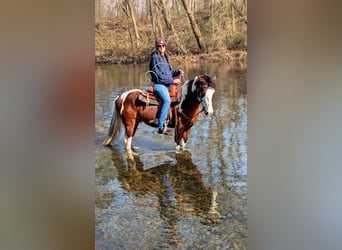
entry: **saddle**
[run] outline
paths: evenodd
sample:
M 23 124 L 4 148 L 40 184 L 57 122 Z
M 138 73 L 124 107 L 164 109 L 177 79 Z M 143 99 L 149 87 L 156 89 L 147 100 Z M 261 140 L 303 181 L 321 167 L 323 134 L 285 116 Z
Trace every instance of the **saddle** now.
M 139 94 L 138 98 L 139 100 L 147 105 L 158 105 L 162 102 L 160 98 L 156 95 L 152 86 L 147 86 L 142 90 L 141 94 Z M 169 93 L 171 102 L 171 106 L 174 105 L 178 104 L 181 96 L 181 85 L 179 84 L 172 84 L 169 88 Z

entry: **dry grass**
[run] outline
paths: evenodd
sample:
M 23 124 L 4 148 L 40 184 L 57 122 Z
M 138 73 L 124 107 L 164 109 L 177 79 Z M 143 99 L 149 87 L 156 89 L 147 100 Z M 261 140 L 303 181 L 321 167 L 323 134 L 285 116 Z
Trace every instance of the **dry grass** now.
M 208 48 L 207 53 L 201 54 L 194 37 L 189 26 L 186 16 L 179 16 L 173 20 L 174 25 L 177 29 L 179 38 L 183 43 L 187 50 L 187 55 L 180 54 L 179 50 L 168 31 L 166 31 L 165 38 L 168 43 L 168 52 L 172 57 L 172 61 L 177 61 L 198 62 L 204 60 L 215 62 L 220 61 L 231 62 L 238 61 L 247 62 L 246 25 L 242 24 L 239 29 L 233 34 L 228 30 L 226 22 L 223 20 L 218 24 L 213 25 L 207 18 L 202 18 L 198 13 L 197 21 Z M 129 30 L 130 25 L 126 18 L 112 18 L 103 20 L 95 25 L 95 59 L 97 64 L 134 64 L 148 62 L 150 54 L 154 48 L 154 37 L 150 22 L 146 21 L 139 23 L 139 33 L 141 37 L 139 41 L 139 48 L 136 48 L 133 44 Z

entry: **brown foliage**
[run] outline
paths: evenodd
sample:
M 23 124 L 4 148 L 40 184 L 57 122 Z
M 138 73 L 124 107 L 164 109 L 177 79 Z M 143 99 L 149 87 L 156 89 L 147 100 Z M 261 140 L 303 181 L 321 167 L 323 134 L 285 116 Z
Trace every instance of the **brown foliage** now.
M 247 52 L 247 29 L 246 2 L 242 1 L 240 5 L 236 5 L 233 0 L 228 1 L 219 1 L 214 7 L 209 3 L 196 3 L 196 9 L 192 6 L 190 6 L 192 14 L 194 14 L 197 26 L 203 37 L 203 42 L 206 46 L 205 51 L 198 47 L 198 43 L 191 29 L 187 15 L 179 2 L 177 8 L 174 7 L 168 10 L 169 16 L 173 27 L 170 31 L 165 23 L 159 5 L 152 8 L 154 16 L 159 17 L 154 20 L 161 30 L 168 44 L 167 48 L 170 55 L 176 60 L 185 56 L 187 59 L 196 61 L 201 60 L 222 60 L 227 61 L 242 60 L 246 60 Z M 136 9 L 136 19 L 138 22 L 139 42 L 135 40 L 134 29 L 132 24 L 132 20 L 127 13 L 118 11 L 101 18 L 97 18 L 95 26 L 95 58 L 97 64 L 109 63 L 122 64 L 146 62 L 154 48 L 154 44 L 155 36 L 160 36 L 155 33 L 152 25 L 151 14 L 146 6 L 146 10 L 140 9 Z M 148 1 L 149 3 L 154 4 L 158 1 Z M 133 5 L 138 1 L 132 1 Z

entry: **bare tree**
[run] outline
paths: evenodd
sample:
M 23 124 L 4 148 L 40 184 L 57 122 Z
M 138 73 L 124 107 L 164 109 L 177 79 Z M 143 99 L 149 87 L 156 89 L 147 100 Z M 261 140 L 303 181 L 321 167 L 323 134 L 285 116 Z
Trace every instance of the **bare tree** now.
M 138 57 L 145 54 L 147 50 L 151 48 L 151 41 L 158 37 L 164 37 L 170 42 L 169 51 L 174 54 L 188 54 L 187 51 L 200 52 L 212 52 L 225 49 L 240 50 L 246 50 L 247 46 L 247 0 L 152 0 L 95 0 L 95 42 L 97 57 L 101 60 L 116 58 L 116 55 L 133 56 Z
M 131 0 L 125 0 L 126 4 L 127 11 L 129 14 L 132 23 L 135 36 L 135 44 L 138 49 L 139 47 L 139 43 L 140 37 L 136 22 L 134 11 L 133 7 L 132 6 Z
M 156 33 L 157 35 L 156 28 L 155 12 L 154 9 L 153 2 L 152 0 L 148 0 L 149 6 L 149 14 L 152 27 L 152 30 L 155 38 L 157 36 Z
M 150 14 L 152 26 L 153 34 L 154 34 L 154 38 L 161 37 L 163 33 L 163 29 L 161 23 L 161 22 L 158 17 L 159 17 L 160 7 L 158 1 L 159 0 L 149 0 L 150 2 Z
M 161 37 L 163 37 L 164 32 L 163 25 L 162 27 L 163 20 L 161 16 L 162 16 L 161 7 L 159 3 L 159 0 L 153 0 L 153 7 L 154 5 L 153 11 L 154 11 L 153 13 L 156 26 L 156 32 L 154 34 L 154 38 Z
M 160 0 L 162 15 L 163 13 L 164 20 L 167 27 L 171 32 L 174 40 L 179 49 L 182 54 L 186 54 L 187 52 L 184 46 L 180 41 L 177 33 L 174 27 L 171 22 L 168 11 L 167 10 L 166 3 L 165 5 L 165 0 Z
M 207 48 L 197 24 L 193 15 L 186 1 L 187 0 L 182 0 L 182 3 L 188 17 L 191 27 L 193 33 L 196 39 L 198 46 L 203 53 L 204 50 L 205 52 Z
M 247 11 L 246 10 L 247 5 L 244 1 L 241 5 L 241 8 L 242 10 L 239 9 L 233 1 L 231 3 L 232 8 L 234 8 L 234 9 L 238 14 L 241 18 L 243 18 L 244 23 L 247 24 L 247 17 L 246 13 L 243 13 Z

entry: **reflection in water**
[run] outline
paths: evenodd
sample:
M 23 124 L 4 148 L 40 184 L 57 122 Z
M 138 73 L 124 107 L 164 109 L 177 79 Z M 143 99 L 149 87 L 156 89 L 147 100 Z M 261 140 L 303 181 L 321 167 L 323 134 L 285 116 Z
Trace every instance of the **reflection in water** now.
M 219 221 L 219 214 L 217 210 L 217 200 L 216 202 L 217 192 L 213 189 L 205 186 L 202 179 L 202 175 L 198 170 L 197 166 L 192 162 L 191 154 L 186 151 L 182 153 L 175 153 L 176 164 L 165 163 L 145 170 L 144 165 L 137 156 L 134 160 L 127 160 L 126 165 L 124 159 L 118 156 L 117 148 L 109 148 L 109 150 L 113 150 L 112 155 L 112 160 L 118 171 L 118 179 L 123 189 L 140 198 L 152 195 L 157 197 L 154 207 L 159 213 L 159 215 L 162 220 L 162 242 L 157 243 L 159 247 L 173 246 L 177 246 L 179 241 L 178 233 L 179 221 L 192 216 L 198 216 L 203 218 L 203 223 L 208 224 Z
M 119 171 L 119 179 L 127 191 L 134 191 L 136 195 L 148 195 L 152 194 L 158 197 L 159 202 L 158 209 L 162 217 L 171 222 L 175 222 L 181 215 L 184 216 L 184 212 L 189 213 L 194 213 L 197 215 L 202 215 L 208 213 L 211 209 L 212 190 L 206 187 L 203 182 L 201 173 L 198 171 L 197 166 L 192 163 L 191 154 L 186 151 L 183 153 L 176 153 L 175 156 L 177 163 L 173 164 L 166 163 L 146 170 L 143 169 L 143 164 L 137 157 L 135 161 L 128 161 L 128 168 L 124 171 Z
M 105 67 L 97 71 L 96 98 L 96 208 L 96 249 L 246 249 L 247 243 L 246 207 L 247 185 L 247 105 L 246 74 L 245 70 L 230 70 L 221 65 L 212 65 L 197 69 L 188 70 L 188 78 L 203 72 L 218 76 L 214 104 L 214 115 L 209 119 L 201 115 L 198 122 L 192 129 L 191 139 L 187 145 L 189 151 L 179 155 L 174 152 L 173 137 L 163 137 L 156 134 L 147 126 L 140 126 L 133 145 L 140 155 L 133 161 L 126 161 L 125 150 L 122 143 L 123 138 L 113 144 L 113 148 L 104 148 L 101 144 L 106 135 L 112 113 L 112 103 L 116 95 L 127 89 L 141 86 L 144 80 L 139 77 L 144 75 L 146 68 L 114 67 Z

